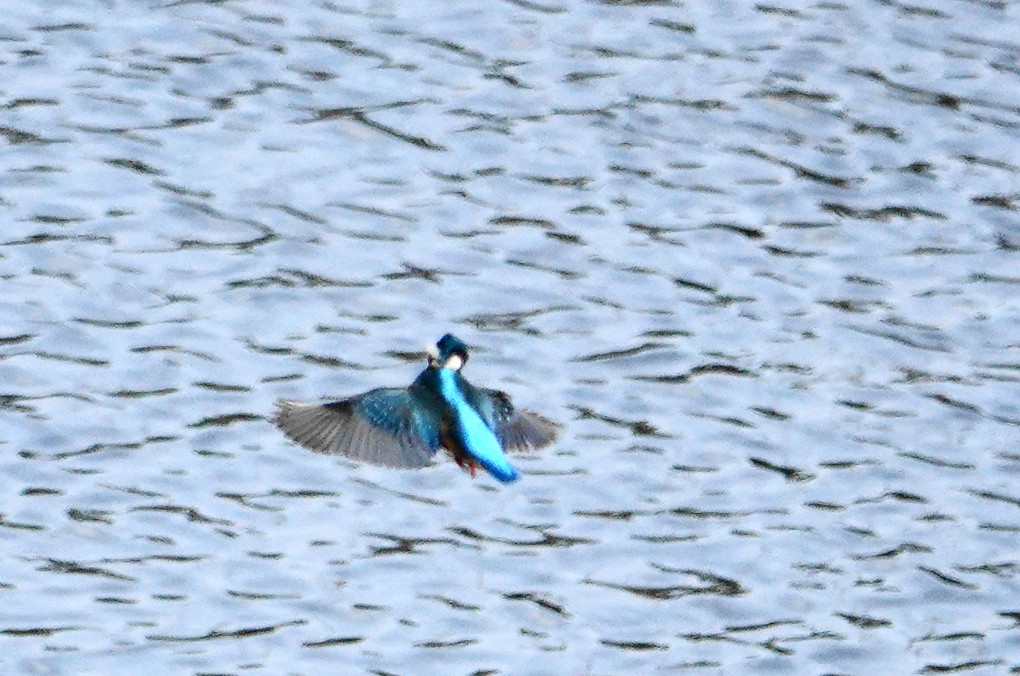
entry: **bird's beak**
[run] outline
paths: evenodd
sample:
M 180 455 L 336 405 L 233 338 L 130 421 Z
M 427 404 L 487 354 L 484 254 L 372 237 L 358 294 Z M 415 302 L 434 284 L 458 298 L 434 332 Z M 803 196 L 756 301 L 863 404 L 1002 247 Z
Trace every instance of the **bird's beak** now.
M 425 349 L 427 357 L 428 365 L 431 367 L 439 367 L 439 354 L 438 347 L 434 344 L 428 344 Z

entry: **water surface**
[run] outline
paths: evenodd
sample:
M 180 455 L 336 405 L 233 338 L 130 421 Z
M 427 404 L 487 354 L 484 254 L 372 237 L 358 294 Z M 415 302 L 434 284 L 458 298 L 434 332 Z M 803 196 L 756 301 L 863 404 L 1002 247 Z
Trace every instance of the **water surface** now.
M 1020 669 L 1020 495 L 1018 139 L 1020 95 L 1016 7 L 1007 3 L 707 3 L 640 2 L 363 3 L 116 2 L 22 3 L 7 9 L 0 33 L 0 318 L 0 601 L 0 663 L 5 673 L 60 674 L 159 673 L 234 674 L 1006 673 Z M 474 348 L 466 374 L 561 422 L 565 432 L 554 449 L 518 459 L 524 478 L 510 487 L 466 476 L 451 462 L 404 473 L 307 453 L 287 442 L 266 420 L 277 397 L 318 400 L 411 381 L 423 364 L 421 347 L 450 330 Z

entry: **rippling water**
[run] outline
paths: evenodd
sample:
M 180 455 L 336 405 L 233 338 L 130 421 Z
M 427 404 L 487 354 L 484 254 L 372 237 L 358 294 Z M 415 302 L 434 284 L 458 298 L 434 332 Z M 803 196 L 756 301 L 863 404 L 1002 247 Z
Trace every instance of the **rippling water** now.
M 109 2 L 26 2 L 7 7 L 0 33 L 0 317 L 0 602 L 0 671 L 37 674 L 184 673 L 246 674 L 1001 673 L 1020 670 L 1020 341 L 1020 163 L 1020 49 L 1017 5 L 1003 2 L 720 3 L 530 1 L 471 3 Z M 421 346 L 452 329 L 474 348 L 468 375 L 563 423 L 566 432 L 553 450 L 522 459 L 523 481 L 508 487 L 466 476 L 450 461 L 419 472 L 396 472 L 303 452 L 265 422 L 275 397 L 317 400 L 410 381 L 422 366 Z

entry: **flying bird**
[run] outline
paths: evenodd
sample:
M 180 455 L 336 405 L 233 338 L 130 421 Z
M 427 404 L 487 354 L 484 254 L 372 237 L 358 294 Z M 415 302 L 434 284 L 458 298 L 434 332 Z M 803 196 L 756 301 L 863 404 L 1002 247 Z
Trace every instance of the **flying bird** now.
M 479 466 L 502 483 L 516 481 L 520 475 L 507 458 L 505 452 L 524 451 L 549 445 L 557 438 L 558 428 L 553 422 L 534 412 L 515 409 L 507 393 L 473 386 L 460 373 L 468 359 L 467 345 L 451 334 L 446 334 L 428 350 L 428 364 L 411 385 L 405 388 L 377 388 L 359 395 L 325 404 L 311 404 L 279 399 L 273 421 L 291 440 L 317 453 L 334 454 L 379 465 L 401 468 L 420 468 L 429 465 L 441 446 L 450 452 L 457 463 L 474 477 Z

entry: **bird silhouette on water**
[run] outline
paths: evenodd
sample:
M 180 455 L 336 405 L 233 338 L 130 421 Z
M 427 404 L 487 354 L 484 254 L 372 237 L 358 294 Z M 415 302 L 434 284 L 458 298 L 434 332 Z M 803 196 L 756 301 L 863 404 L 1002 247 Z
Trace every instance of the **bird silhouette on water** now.
M 468 358 L 467 345 L 451 334 L 446 334 L 429 350 L 427 366 L 407 388 L 378 388 L 353 397 L 324 404 L 311 404 L 279 399 L 273 422 L 293 441 L 317 453 L 334 454 L 374 464 L 400 468 L 419 468 L 429 465 L 440 448 L 448 450 L 458 464 L 474 477 L 479 466 L 501 482 L 508 483 L 519 479 L 519 473 L 510 463 L 505 453 L 530 450 L 548 445 L 556 439 L 559 430 L 553 422 L 534 412 L 515 409 L 507 393 L 473 386 L 460 373 Z

